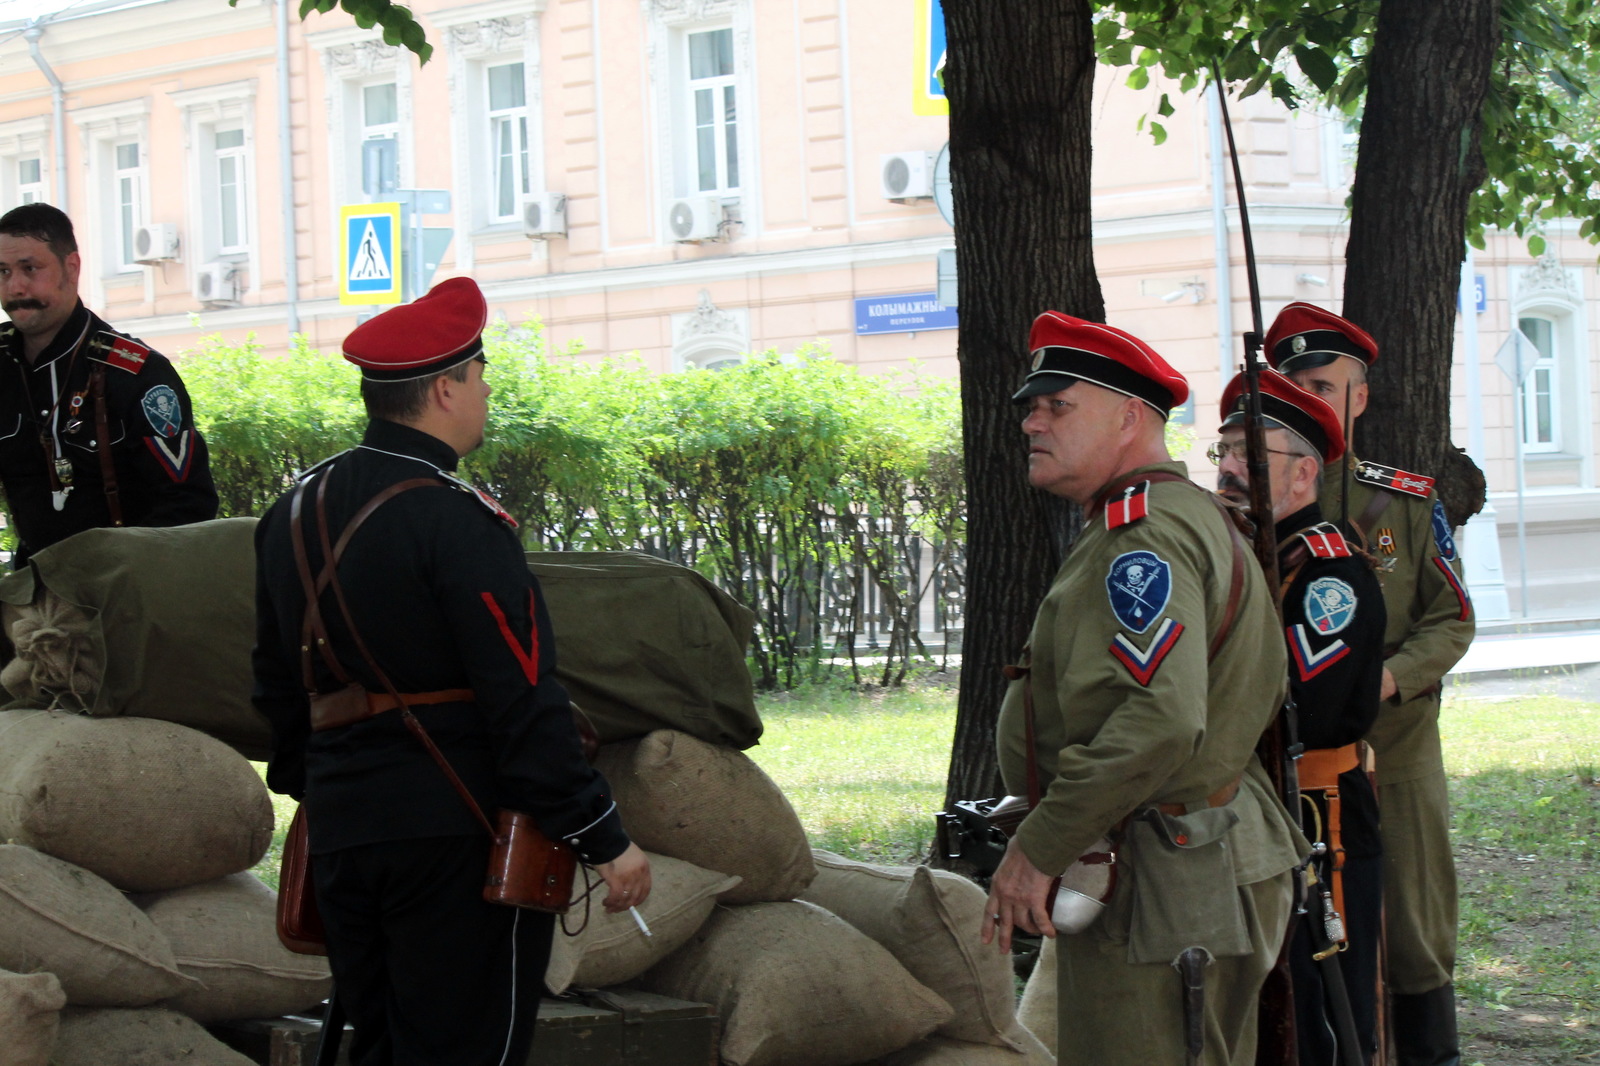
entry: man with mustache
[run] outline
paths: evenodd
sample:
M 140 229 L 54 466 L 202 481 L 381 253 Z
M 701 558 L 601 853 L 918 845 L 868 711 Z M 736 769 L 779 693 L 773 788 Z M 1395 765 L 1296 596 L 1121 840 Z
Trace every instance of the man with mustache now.
M 53 206 L 35 202 L 0 215 L 0 305 L 11 321 L 0 326 L 0 480 L 18 538 L 12 566 L 21 567 L 32 553 L 88 528 L 116 526 L 172 526 L 215 518 L 218 504 L 205 443 L 195 425 L 187 391 L 168 358 L 118 331 L 83 306 L 78 293 L 81 259 L 70 218 Z
M 1020 824 L 993 878 L 983 938 L 1009 950 L 1012 929 L 1055 937 L 1049 884 L 1078 860 L 1103 866 L 1107 853 L 1095 845 L 1109 836 L 1118 874 L 1103 914 L 1083 931 L 1058 937 L 1059 1062 L 1064 1066 L 1138 1066 L 1185 1061 L 1186 1050 L 1208 1065 L 1254 1063 L 1259 989 L 1277 957 L 1290 912 L 1290 873 L 1304 849 L 1254 752 L 1279 707 L 1285 686 L 1285 647 L 1262 572 L 1216 499 L 1187 478 L 1183 464 L 1171 461 L 1163 437 L 1167 417 L 1189 395 L 1187 381 L 1146 344 L 1119 329 L 1048 311 L 1035 321 L 1030 339 L 1032 370 L 1013 400 L 1025 405 L 1029 483 L 1082 506 L 1085 527 L 1038 609 L 1029 645 L 1004 701 L 997 729 L 998 759 L 1010 793 L 1021 795 L 1041 785 L 1040 800 Z M 1182 962 L 1203 989 L 1203 1004 L 1187 996 L 1174 964 Z
M 1382 871 L 1376 793 L 1362 764 L 1361 741 L 1378 715 L 1386 611 L 1371 560 L 1352 547 L 1339 527 L 1325 520 L 1317 500 L 1325 464 L 1334 464 L 1344 453 L 1344 436 L 1334 409 L 1278 373 L 1263 368 L 1260 379 L 1272 518 L 1275 522 L 1290 684 L 1305 752 L 1297 764 L 1305 835 L 1324 847 L 1308 867 L 1307 913 L 1295 925 L 1290 959 L 1301 1066 L 1339 1066 L 1344 1039 L 1358 1047 L 1362 1061 L 1370 1061 L 1376 1047 L 1377 951 L 1381 925 Z M 1245 453 L 1246 377 L 1241 373 L 1223 391 L 1221 440 L 1206 453 L 1218 467 L 1218 492 L 1238 505 L 1250 507 L 1250 476 Z M 1347 1011 L 1337 1003 L 1340 987 L 1349 1006 Z
M 1458 1066 L 1460 1061 L 1453 979 L 1457 942 L 1457 883 L 1449 837 L 1450 817 L 1438 721 L 1443 677 L 1469 647 L 1476 627 L 1473 609 L 1459 570 L 1458 551 L 1431 478 L 1356 458 L 1347 452 L 1348 500 L 1343 469 L 1324 480 L 1319 501 L 1325 517 L 1347 517 L 1353 533 L 1378 562 L 1387 615 L 1380 709 L 1369 739 L 1375 753 L 1382 817 L 1386 968 L 1399 1066 Z M 1270 365 L 1335 409 L 1353 452 L 1352 425 L 1368 406 L 1367 368 L 1378 359 L 1377 341 L 1355 323 L 1314 305 L 1298 302 L 1287 305 L 1268 330 L 1263 353 Z

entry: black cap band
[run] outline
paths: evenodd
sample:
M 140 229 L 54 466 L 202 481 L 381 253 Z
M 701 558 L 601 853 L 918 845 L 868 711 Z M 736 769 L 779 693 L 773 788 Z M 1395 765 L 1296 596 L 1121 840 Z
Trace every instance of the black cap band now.
M 1113 359 L 1080 349 L 1060 346 L 1050 346 L 1034 351 L 1034 367 L 1019 390 L 1012 397 L 1014 403 L 1022 403 L 1034 396 L 1048 394 L 1068 387 L 1077 380 L 1083 380 L 1140 399 L 1156 409 L 1165 417 L 1169 416 L 1173 405 L 1173 395 L 1164 387 Z
M 1294 404 L 1263 390 L 1261 397 L 1263 419 L 1299 436 L 1312 447 L 1319 459 L 1328 454 L 1330 442 L 1327 434 L 1315 418 Z M 1222 428 L 1244 425 L 1245 420 L 1245 408 L 1248 401 L 1248 392 L 1239 398 L 1234 410 L 1222 423 Z
M 1344 334 L 1336 330 L 1313 330 L 1291 335 L 1278 342 L 1271 353 L 1275 363 L 1274 368 L 1285 374 L 1332 364 L 1338 357 L 1347 356 L 1356 359 L 1364 365 L 1370 365 L 1370 353 Z

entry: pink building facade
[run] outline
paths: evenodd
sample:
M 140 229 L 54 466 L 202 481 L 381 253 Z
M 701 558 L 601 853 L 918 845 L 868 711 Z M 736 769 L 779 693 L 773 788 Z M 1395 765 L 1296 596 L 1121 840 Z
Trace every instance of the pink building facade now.
M 931 304 L 938 253 L 954 240 L 932 197 L 947 121 L 925 98 L 936 0 L 498 0 L 413 4 L 436 50 L 426 66 L 337 11 L 303 22 L 276 2 L 213 0 L 0 1 L 0 208 L 39 198 L 67 208 L 83 242 L 85 299 L 120 327 L 179 357 L 208 333 L 282 348 L 293 331 L 331 349 L 370 307 L 339 301 L 353 267 L 340 239 L 340 209 L 430 190 L 449 193 L 448 209 L 420 220 L 449 239 L 434 277 L 471 274 L 508 322 L 540 318 L 554 342 L 596 356 L 632 353 L 663 374 L 822 341 L 839 359 L 877 372 L 919 363 L 928 373 L 956 375 L 954 315 Z M 1538 612 L 1600 618 L 1600 492 L 1596 492 L 1596 252 L 1567 223 L 1549 226 L 1549 254 L 1535 260 L 1519 239 L 1496 234 L 1473 263 L 1483 296 L 1459 347 L 1454 408 L 1457 442 L 1480 457 L 1489 475 L 1511 610 L 1521 613 L 1515 498 L 1520 411 L 1530 605 Z M 1095 249 L 1111 321 L 1146 338 L 1192 378 L 1196 476 L 1210 476 L 1200 452 L 1214 436 L 1216 402 L 1249 314 L 1237 219 L 1221 189 L 1220 125 L 1206 96 L 1180 97 L 1163 145 L 1135 129 L 1160 90 L 1129 91 L 1112 71 L 1101 75 L 1095 114 Z M 1268 316 L 1294 298 L 1340 306 L 1351 149 L 1339 120 L 1287 111 L 1260 97 L 1234 105 Z M 1527 386 L 1515 391 L 1494 356 L 1518 324 L 1532 345 Z

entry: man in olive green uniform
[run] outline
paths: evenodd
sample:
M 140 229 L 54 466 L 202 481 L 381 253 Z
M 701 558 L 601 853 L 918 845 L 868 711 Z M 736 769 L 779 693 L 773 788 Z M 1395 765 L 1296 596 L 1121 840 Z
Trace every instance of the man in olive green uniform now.
M 1450 528 L 1430 478 L 1349 456 L 1348 507 L 1344 503 L 1345 479 L 1330 469 L 1319 500 L 1323 514 L 1334 521 L 1345 515 L 1378 563 L 1387 615 L 1380 713 L 1368 739 L 1375 753 L 1384 867 L 1387 970 L 1399 1066 L 1453 1066 L 1459 1062 L 1453 982 L 1457 937 L 1457 883 L 1449 841 L 1448 799 L 1438 725 L 1441 679 L 1469 647 L 1476 625 Z M 1295 302 L 1282 311 L 1267 334 L 1267 361 L 1303 387 L 1331 403 L 1347 427 L 1365 410 L 1368 394 L 1365 371 L 1378 356 L 1376 341 L 1353 323 L 1313 305 Z
M 1253 750 L 1278 708 L 1286 686 L 1286 650 L 1264 579 L 1210 494 L 1192 483 L 1167 454 L 1162 430 L 1172 407 L 1187 398 L 1187 382 L 1142 341 L 1113 328 L 1048 311 L 1033 324 L 1033 369 L 1015 399 L 1028 405 L 1029 483 L 1078 503 L 1085 511 L 1085 528 L 1038 610 L 1024 674 L 1009 690 L 998 727 L 999 758 L 1010 792 L 1024 792 L 1032 758 L 1043 797 L 1019 827 L 993 879 L 985 936 L 1008 950 L 1012 928 L 1054 937 L 1048 896 L 1051 879 L 1110 838 L 1119 874 L 1103 915 L 1086 930 L 1059 939 L 1059 1061 L 1064 1065 L 1183 1063 L 1190 1040 L 1203 1038 L 1203 1063 L 1254 1063 L 1258 993 L 1279 952 L 1290 911 L 1290 872 L 1307 848 L 1273 793 Z M 1203 1006 L 1186 1005 L 1174 961 L 1188 950 L 1205 962 Z

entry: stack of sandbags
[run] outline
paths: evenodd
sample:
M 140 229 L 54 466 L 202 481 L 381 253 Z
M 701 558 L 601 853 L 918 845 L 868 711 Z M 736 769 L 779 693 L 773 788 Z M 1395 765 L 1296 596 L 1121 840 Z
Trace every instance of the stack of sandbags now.
M 232 518 L 175 527 L 89 529 L 33 554 L 28 567 L 0 578 L 0 621 L 14 656 L 0 673 L 0 682 L 22 706 L 63 708 L 99 717 L 130 715 L 175 722 L 216 737 L 252 759 L 265 759 L 270 749 L 270 726 L 251 704 L 251 651 L 255 638 L 253 518 Z
M 0 969 L 31 975 L 53 975 L 73 1012 L 62 1016 L 51 1063 L 175 1061 L 224 1064 L 244 1062 L 202 1031 L 194 1021 L 263 1017 L 315 1006 L 331 986 L 323 960 L 292 955 L 277 943 L 273 892 L 244 872 L 261 859 L 272 839 L 273 811 L 260 775 L 235 750 L 185 726 L 141 717 L 94 718 L 57 711 L 0 711 L 0 841 L 0 931 Z M 56 1009 L 45 996 L 25 1024 L 22 1012 L 0 1013 L 0 1048 L 27 1036 L 42 1044 Z
M 1049 1066 L 1051 1058 L 1016 1021 L 1009 962 L 978 943 L 985 894 L 965 879 L 924 869 L 872 867 L 811 850 L 794 809 L 773 782 L 742 752 L 665 729 L 636 740 L 603 745 L 596 765 L 606 774 L 629 835 L 653 856 L 655 885 L 643 913 L 656 937 L 643 938 L 628 915 L 605 916 L 568 945 L 559 934 L 546 982 L 552 989 L 613 983 L 716 1006 L 721 1026 L 720 1060 L 728 1066 L 845 1066 L 882 1060 L 930 1065 Z M 589 938 L 605 939 L 604 952 L 585 946 Z M 677 918 L 664 937 L 667 914 Z

